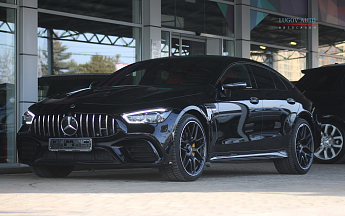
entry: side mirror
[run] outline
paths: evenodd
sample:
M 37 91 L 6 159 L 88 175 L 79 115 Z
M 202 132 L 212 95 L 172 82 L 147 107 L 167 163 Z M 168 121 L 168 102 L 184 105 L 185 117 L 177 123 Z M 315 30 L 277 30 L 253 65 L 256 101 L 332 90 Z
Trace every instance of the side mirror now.
M 234 90 L 237 89 L 245 89 L 247 87 L 247 83 L 246 82 L 238 81 L 240 82 L 226 83 L 222 85 L 222 89 Z
M 100 83 L 100 81 L 95 81 L 91 82 L 91 84 L 89 86 L 89 88 L 93 88 L 94 87 Z

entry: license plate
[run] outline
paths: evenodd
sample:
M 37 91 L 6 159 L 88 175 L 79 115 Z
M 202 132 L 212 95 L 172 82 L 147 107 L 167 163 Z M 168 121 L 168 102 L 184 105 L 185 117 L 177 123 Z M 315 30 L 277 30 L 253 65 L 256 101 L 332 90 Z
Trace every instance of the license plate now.
M 90 138 L 50 138 L 49 141 L 49 146 L 48 146 L 50 151 L 91 151 L 92 149 L 92 139 Z

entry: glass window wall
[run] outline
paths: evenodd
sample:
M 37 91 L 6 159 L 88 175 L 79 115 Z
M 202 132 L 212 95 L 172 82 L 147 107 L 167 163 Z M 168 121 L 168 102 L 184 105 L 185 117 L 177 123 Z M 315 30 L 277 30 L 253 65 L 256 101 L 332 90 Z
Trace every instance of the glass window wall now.
M 122 66 L 141 60 L 141 29 L 139 28 L 114 24 L 104 23 L 73 18 L 42 13 L 39 13 L 39 27 L 38 29 L 39 45 L 38 49 L 39 53 L 39 64 L 38 75 L 39 77 L 47 75 L 62 74 L 106 73 L 111 73 Z
M 296 81 L 300 79 L 303 75 L 300 71 L 306 69 L 306 53 L 301 51 L 296 51 L 285 49 L 280 49 L 262 46 L 252 44 L 251 47 L 250 57 L 251 59 L 262 63 L 273 68 L 284 76 L 291 81 Z
M 307 17 L 308 15 L 308 0 L 250 0 L 250 5 L 256 7 L 260 8 L 277 12 L 279 12 L 291 15 L 303 17 Z M 330 1 L 328 0 L 322 0 L 325 1 Z
M 38 7 L 40 8 L 59 11 L 96 17 L 129 22 L 137 23 L 141 23 L 141 0 L 129 0 L 125 1 L 121 0 L 104 0 L 100 1 L 92 0 L 72 0 L 74 1 L 66 0 L 53 1 L 51 0 L 38 0 Z
M 170 32 L 164 31 L 162 31 L 161 34 L 161 57 L 169 57 L 170 55 Z
M 318 5 L 319 11 L 318 15 L 319 21 L 323 22 L 332 23 L 332 24 L 345 26 L 345 9 L 344 11 L 345 4 L 344 0 L 318 0 Z
M 16 39 L 15 32 L 15 23 L 16 11 L 12 9 L 0 7 L 0 163 L 12 163 L 16 162 L 16 158 L 15 137 L 16 133 L 15 120 L 15 91 L 16 57 L 16 50 L 15 43 Z
M 297 49 L 307 49 L 307 34 L 308 28 L 314 28 L 314 26 L 305 26 L 297 25 L 297 27 L 294 25 L 288 26 L 290 25 L 280 25 L 279 20 L 280 16 L 260 12 L 252 10 L 250 12 L 250 30 L 251 28 L 250 35 L 251 41 L 259 42 L 262 43 L 275 45 Z
M 339 63 L 344 63 L 345 61 L 345 34 L 344 30 L 323 25 L 319 25 L 319 64 L 320 66 Z
M 162 27 L 166 27 L 190 31 L 196 32 L 196 35 L 200 35 L 200 33 L 205 33 L 224 36 L 234 37 L 234 6 L 227 4 L 210 1 L 200 0 L 174 0 L 170 1 L 162 1 L 161 12 L 162 13 L 161 18 Z
M 235 56 L 234 41 L 230 40 L 223 40 L 223 44 L 222 53 L 223 56 Z
M 16 4 L 16 0 L 0 0 L 1 3 Z

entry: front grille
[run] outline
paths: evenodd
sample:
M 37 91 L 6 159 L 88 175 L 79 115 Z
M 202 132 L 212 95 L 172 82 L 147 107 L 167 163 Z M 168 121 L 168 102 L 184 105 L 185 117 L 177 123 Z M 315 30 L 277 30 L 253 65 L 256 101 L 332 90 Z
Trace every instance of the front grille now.
M 77 114 L 71 115 L 78 121 L 78 126 L 76 134 L 72 136 L 68 136 L 64 134 L 61 128 L 61 121 L 67 114 L 53 114 L 51 115 L 39 115 L 35 116 L 31 126 L 31 130 L 36 134 L 40 136 L 47 137 L 102 137 L 111 136 L 116 134 L 116 121 L 112 116 L 104 114 Z

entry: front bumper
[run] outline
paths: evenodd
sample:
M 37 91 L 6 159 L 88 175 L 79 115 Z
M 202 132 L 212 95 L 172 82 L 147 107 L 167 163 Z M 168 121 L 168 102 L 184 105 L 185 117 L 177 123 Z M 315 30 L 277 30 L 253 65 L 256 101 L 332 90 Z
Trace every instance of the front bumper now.
M 92 138 L 93 146 L 91 152 L 57 151 L 51 151 L 48 149 L 49 137 L 38 136 L 27 128 L 22 127 L 17 136 L 17 145 L 19 162 L 30 165 L 66 165 L 89 164 L 117 165 L 128 166 L 149 167 L 153 166 L 168 165 L 172 160 L 170 150 L 173 142 L 172 133 L 174 126 L 174 118 L 159 124 L 151 125 L 128 125 L 115 135 L 108 137 L 100 137 Z M 162 131 L 162 128 L 167 129 Z

